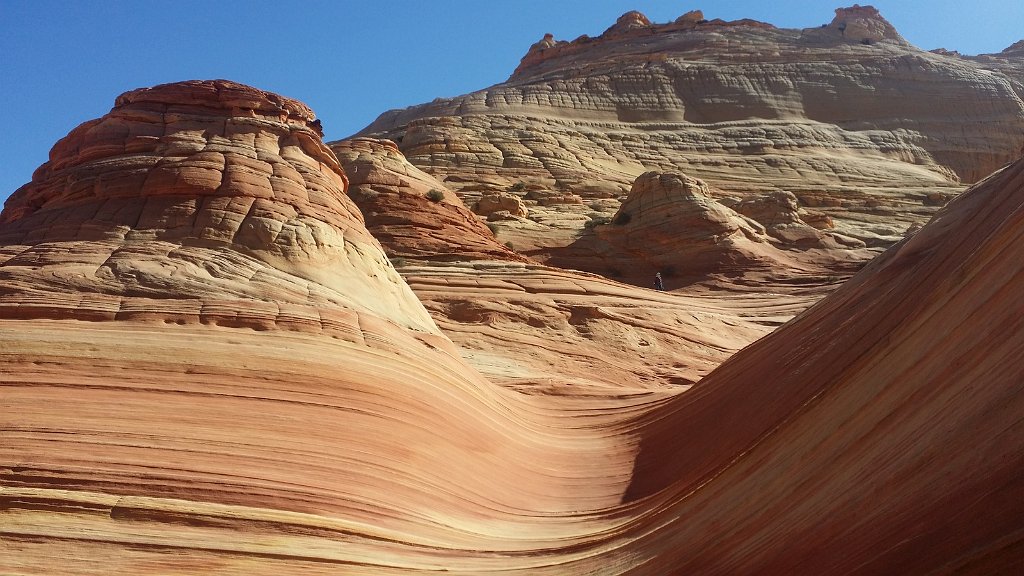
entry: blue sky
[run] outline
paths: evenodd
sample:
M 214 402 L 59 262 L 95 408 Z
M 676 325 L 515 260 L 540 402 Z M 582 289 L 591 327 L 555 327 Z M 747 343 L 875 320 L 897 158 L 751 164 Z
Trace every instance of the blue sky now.
M 154 0 L 104 1 L 0 0 L 0 106 L 5 112 L 5 134 L 1 142 L 0 201 L 31 178 L 32 171 L 47 158 L 50 147 L 79 123 L 106 114 L 118 94 L 134 88 L 188 79 L 228 78 L 304 101 L 321 117 L 327 139 L 338 139 L 359 130 L 385 110 L 469 92 L 506 80 L 530 45 L 548 32 L 569 41 L 582 34 L 598 35 L 627 10 L 639 10 L 656 22 L 667 22 L 692 9 L 702 9 L 708 19 L 751 18 L 790 28 L 812 27 L 831 21 L 836 7 L 853 4 L 829 0 L 714 0 L 707 3 L 645 0 L 335 0 L 283 2 L 217 0 L 160 2 Z M 969 54 L 997 52 L 1024 37 L 1024 3 L 1019 0 L 877 0 L 872 3 L 911 42 L 925 49 L 943 47 Z

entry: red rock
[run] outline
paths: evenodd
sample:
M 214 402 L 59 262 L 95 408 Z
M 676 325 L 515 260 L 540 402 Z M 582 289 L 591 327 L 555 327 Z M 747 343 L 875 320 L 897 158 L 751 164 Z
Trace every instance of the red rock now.
M 441 182 L 408 163 L 393 141 L 357 138 L 333 143 L 332 147 L 350 178 L 350 195 L 364 215 L 367 228 L 383 245 L 387 253 L 392 257 L 447 261 L 485 259 L 520 261 L 527 260 L 497 241 L 491 231 Z
M 670 284 L 685 285 L 716 274 L 736 277 L 767 273 L 780 277 L 790 274 L 827 274 L 830 267 L 846 268 L 865 258 L 866 254 L 842 250 L 808 252 L 785 250 L 779 248 L 837 247 L 837 242 L 798 220 L 795 213 L 785 215 L 796 220 L 783 226 L 771 223 L 779 238 L 770 237 L 762 225 L 714 200 L 711 189 L 705 182 L 682 174 L 649 172 L 637 178 L 630 193 L 608 225 L 598 226 L 566 248 L 546 250 L 551 264 L 605 274 L 614 269 L 621 274 L 629 270 L 621 279 L 648 286 L 655 273 L 660 272 L 674 279 Z
M 673 399 L 660 420 L 644 433 L 631 498 L 642 498 L 652 512 L 640 525 L 658 528 L 648 533 L 641 527 L 620 541 L 638 549 L 657 551 L 657 561 L 630 574 L 664 574 L 667 568 L 680 573 L 720 574 L 817 573 L 1012 573 L 1024 560 L 1017 533 L 1024 510 L 1022 494 L 1024 431 L 1017 423 L 1024 406 L 1024 340 L 1019 311 L 1024 304 L 1020 250 L 1024 224 L 1024 161 L 1017 161 L 952 202 L 916 235 L 893 248 L 808 312 L 731 358 L 689 393 Z

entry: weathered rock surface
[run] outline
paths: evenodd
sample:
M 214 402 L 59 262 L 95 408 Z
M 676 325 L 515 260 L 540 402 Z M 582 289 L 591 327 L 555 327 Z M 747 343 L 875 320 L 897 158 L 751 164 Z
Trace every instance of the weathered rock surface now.
M 1009 166 L 942 208 L 937 217 L 797 318 L 739 352 L 682 395 L 676 391 L 773 323 L 762 302 L 731 302 L 710 290 L 675 295 L 635 290 L 602 278 L 519 263 L 420 263 L 407 270 L 413 290 L 395 273 L 348 198 L 338 159 L 320 142 L 311 112 L 296 101 L 218 80 L 163 86 L 123 96 L 110 114 L 71 132 L 0 216 L 0 572 L 17 574 L 338 574 L 771 574 L 1012 573 L 1022 565 L 1024 361 L 1024 160 Z M 663 174 L 646 177 L 668 207 L 674 190 L 700 206 L 698 181 Z M 501 380 L 502 387 L 481 377 L 434 324 L 412 290 L 463 346 L 469 362 Z M 728 216 L 720 229 L 759 228 L 732 211 L 705 202 L 703 214 Z M 782 318 L 802 306 L 793 299 L 777 311 Z
M 336 573 L 340 570 L 387 575 L 459 565 L 472 572 L 500 565 L 493 559 L 581 534 L 579 514 L 617 504 L 628 483 L 632 440 L 580 434 L 573 406 L 593 415 L 593 427 L 626 419 L 622 409 L 651 401 L 628 395 L 605 403 L 606 413 L 584 402 L 543 404 L 487 382 L 461 359 L 370 236 L 345 191 L 345 177 L 335 156 L 321 143 L 311 111 L 295 101 L 226 81 L 195 81 L 123 94 L 109 115 L 78 128 L 54 147 L 50 161 L 9 201 L 0 222 L 0 573 L 85 574 L 194 572 L 231 574 Z M 550 472 L 573 459 L 576 471 Z M 593 517 L 584 533 L 609 523 Z
M 803 284 L 798 290 L 777 286 L 761 291 L 742 291 L 723 283 L 712 291 L 675 287 L 672 293 L 637 288 L 591 274 L 531 264 L 476 262 L 461 264 L 401 267 L 401 272 L 445 334 L 455 342 L 468 362 L 494 383 L 533 394 L 598 395 L 635 394 L 652 391 L 677 393 L 700 379 L 736 351 L 771 331 L 835 288 L 823 277 L 818 285 Z
M 764 226 L 766 234 L 783 246 L 805 248 L 862 248 L 866 245 L 859 240 L 821 231 L 835 227 L 830 218 L 824 214 L 818 213 L 810 214 L 805 210 L 801 212 L 796 196 L 789 192 L 782 191 L 751 197 L 727 205 L 735 211 L 752 219 Z M 809 218 L 810 222 L 804 221 L 804 215 Z
M 524 217 L 528 216 L 528 211 L 522 200 L 517 196 L 509 194 L 489 194 L 481 197 L 473 207 L 474 213 L 485 216 L 489 216 L 496 212 L 508 212 L 511 216 Z
M 1024 515 L 1024 462 L 1019 458 L 1024 442 L 1019 419 L 1024 406 L 1024 291 L 1020 290 L 1024 275 L 1024 159 L 995 174 L 949 204 L 925 228 L 893 248 L 805 314 L 734 356 L 689 392 L 674 398 L 644 435 L 631 492 L 653 511 L 636 531 L 619 543 L 651 552 L 648 562 L 630 574 L 663 574 L 666 566 L 681 573 L 722 574 L 814 573 L 819 574 L 964 573 L 983 574 L 1014 573 L 1024 562 L 1020 520 Z
M 877 9 L 871 6 L 861 6 L 856 4 L 852 7 L 836 9 L 836 14 L 828 29 L 838 31 L 844 38 L 868 44 L 884 40 L 889 40 L 906 44 L 905 40 L 888 21 L 883 18 Z
M 596 226 L 565 249 L 548 251 L 549 263 L 637 281 L 636 277 L 649 280 L 659 271 L 671 277 L 680 277 L 673 284 L 687 284 L 712 275 L 738 277 L 759 273 L 781 278 L 789 274 L 826 274 L 827 270 L 847 268 L 869 257 L 866 253 L 846 250 L 834 252 L 783 250 L 779 248 L 838 248 L 839 242 L 799 220 L 795 198 L 791 195 L 781 197 L 787 202 L 783 210 L 763 209 L 764 200 L 747 200 L 749 212 L 765 221 L 772 231 L 770 236 L 761 223 L 718 202 L 706 182 L 682 174 L 651 171 L 642 175 L 633 183 L 632 190 L 608 224 Z M 857 242 L 850 239 L 848 249 Z
M 840 8 L 831 24 L 796 31 L 750 21 L 724 22 L 685 15 L 672 24 L 654 24 L 638 13 L 628 13 L 600 37 L 557 42 L 550 34 L 531 48 L 507 82 L 465 95 L 384 113 L 363 132 L 394 138 L 410 161 L 449 185 L 462 196 L 474 196 L 481 180 L 507 187 L 518 182 L 593 199 L 583 185 L 596 180 L 624 188 L 646 171 L 681 171 L 734 195 L 787 191 L 799 196 L 821 194 L 839 204 L 823 208 L 840 233 L 875 246 L 895 242 L 909 226 L 925 221 L 938 207 L 920 202 L 924 195 L 951 196 L 1024 152 L 1024 70 L 1012 51 L 973 59 L 926 52 L 908 44 L 873 7 Z M 888 230 L 879 232 L 878 209 L 893 209 L 881 219 Z M 559 226 L 546 231 L 562 238 Z
M 170 293 L 188 303 L 171 314 L 187 323 L 212 322 L 264 323 L 287 320 L 288 315 L 248 318 L 244 307 L 277 309 L 278 304 L 350 309 L 373 314 L 417 330 L 437 331 L 365 228 L 358 210 L 345 196 L 346 177 L 333 153 L 322 143 L 312 112 L 299 102 L 227 81 L 196 81 L 137 90 L 121 95 L 108 115 L 81 125 L 54 146 L 49 160 L 34 173 L 33 180 L 11 195 L 0 218 L 0 241 L 5 245 L 0 273 L 0 304 L 6 316 L 56 318 L 112 318 L 160 312 Z
M 520 261 L 524 259 L 497 241 L 491 231 L 443 184 L 408 162 L 392 141 L 364 138 L 334 142 L 331 146 L 349 178 L 349 194 L 364 215 L 367 229 L 381 242 L 389 256 L 433 260 L 462 260 L 485 259 Z

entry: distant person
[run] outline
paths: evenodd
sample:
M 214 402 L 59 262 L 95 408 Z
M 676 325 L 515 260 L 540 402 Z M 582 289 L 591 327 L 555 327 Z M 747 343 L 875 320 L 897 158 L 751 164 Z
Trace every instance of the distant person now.
M 655 276 L 654 283 L 656 290 L 663 291 L 665 290 L 661 274 L 658 271 Z

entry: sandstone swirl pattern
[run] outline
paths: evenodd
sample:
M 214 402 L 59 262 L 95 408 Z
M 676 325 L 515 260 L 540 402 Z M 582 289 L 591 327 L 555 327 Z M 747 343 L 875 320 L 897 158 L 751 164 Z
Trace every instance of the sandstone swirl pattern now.
M 892 249 L 806 313 L 732 357 L 684 395 L 648 382 L 669 376 L 649 370 L 616 387 L 593 376 L 582 394 L 559 394 L 570 378 L 549 387 L 518 373 L 498 387 L 468 365 L 388 262 L 347 196 L 338 160 L 320 141 L 312 114 L 300 103 L 237 84 L 217 80 L 164 86 L 123 95 L 111 113 L 74 131 L 4 210 L 0 233 L 0 572 L 16 574 L 204 573 L 221 574 L 523 574 L 1010 573 L 1024 562 L 1023 516 L 1024 304 L 1024 160 L 1005 168 L 946 206 L 928 226 Z M 660 339 L 659 363 L 685 340 L 711 341 L 686 327 L 671 294 L 640 295 L 645 307 L 670 309 L 667 321 L 623 310 L 622 284 L 522 263 L 474 265 L 433 262 L 409 270 L 410 282 L 433 310 L 464 289 L 508 295 L 518 290 L 547 300 L 534 318 L 606 334 L 622 315 Z M 756 333 L 754 318 L 706 304 L 699 312 L 718 330 Z M 464 322 L 486 317 L 487 310 L 454 311 Z M 526 351 L 542 342 L 528 334 L 515 344 Z M 516 377 L 540 394 L 516 392 Z
M 597 411 L 586 435 L 561 412 L 490 385 L 466 365 L 389 263 L 345 193 L 345 178 L 335 156 L 321 143 L 312 113 L 301 103 L 234 83 L 216 80 L 163 86 L 123 94 L 109 115 L 83 125 L 55 146 L 50 161 L 7 203 L 0 232 L 0 403 L 0 571 L 7 573 L 96 574 L 180 571 L 249 574 L 293 571 L 386 573 L 442 567 L 454 557 L 493 567 L 493 559 L 607 525 L 601 518 L 563 519 L 618 502 L 628 482 L 631 440 L 600 433 L 602 423 L 622 417 Z

